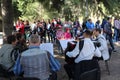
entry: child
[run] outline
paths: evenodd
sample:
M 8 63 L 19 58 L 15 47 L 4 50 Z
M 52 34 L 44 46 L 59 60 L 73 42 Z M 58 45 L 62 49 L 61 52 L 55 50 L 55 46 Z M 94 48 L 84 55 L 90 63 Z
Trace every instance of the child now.
M 71 36 L 70 29 L 68 28 L 66 28 L 66 32 L 64 34 L 64 39 L 71 39 L 72 37 Z

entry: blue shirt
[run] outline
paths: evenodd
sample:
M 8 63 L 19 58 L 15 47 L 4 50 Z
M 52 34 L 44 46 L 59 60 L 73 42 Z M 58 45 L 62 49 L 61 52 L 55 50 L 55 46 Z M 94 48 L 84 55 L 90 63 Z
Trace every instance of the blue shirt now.
M 87 29 L 93 30 L 94 28 L 94 23 L 90 23 L 88 20 L 86 24 Z

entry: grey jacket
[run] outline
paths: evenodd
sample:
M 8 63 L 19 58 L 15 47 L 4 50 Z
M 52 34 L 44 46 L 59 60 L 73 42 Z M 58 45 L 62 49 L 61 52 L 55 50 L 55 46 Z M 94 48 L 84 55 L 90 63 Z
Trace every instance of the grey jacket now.
M 112 28 L 111 30 L 112 26 L 111 23 L 107 22 L 104 27 L 104 30 L 107 35 L 112 35 Z
M 0 52 L 0 63 L 3 67 L 3 68 L 7 70 L 12 66 L 13 66 L 14 62 L 10 56 L 11 51 L 13 50 L 13 46 L 10 44 L 5 44 L 1 47 Z M 11 67 L 10 72 L 12 69 Z

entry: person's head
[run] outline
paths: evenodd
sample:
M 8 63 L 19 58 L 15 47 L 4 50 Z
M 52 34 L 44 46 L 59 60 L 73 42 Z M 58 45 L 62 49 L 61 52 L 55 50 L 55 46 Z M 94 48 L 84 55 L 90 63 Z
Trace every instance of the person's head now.
M 30 45 L 39 46 L 40 44 L 40 36 L 36 34 L 32 34 L 29 39 L 29 41 Z
M 96 23 L 100 24 L 100 19 L 99 21 L 98 19 Z
M 51 20 L 49 18 L 48 21 L 49 25 L 51 22 Z
M 81 29 L 81 27 L 78 27 L 79 32 Z
M 36 24 L 36 21 L 34 21 L 34 24 Z
M 88 19 L 89 22 L 92 23 L 92 19 Z
M 114 20 L 118 20 L 118 17 L 115 17 Z
M 68 28 L 66 28 L 66 32 L 69 33 L 70 33 L 70 29 Z
M 7 43 L 9 44 L 13 44 L 11 45 L 15 46 L 17 42 L 17 40 L 15 35 L 11 35 L 7 36 Z
M 16 37 L 18 41 L 22 39 L 22 34 L 20 33 L 16 33 Z
M 43 18 L 41 22 L 45 22 L 45 20 Z
M 25 25 L 29 25 L 29 21 L 27 19 L 25 22 Z
M 107 20 L 110 24 L 112 22 L 112 18 L 110 17 L 108 17 Z
M 97 35 L 101 34 L 101 29 L 97 28 L 93 30 L 95 31 L 93 32 L 95 36 L 99 36 Z
M 83 33 L 83 37 L 86 38 L 91 38 L 92 34 L 92 31 L 88 30 L 85 30 Z

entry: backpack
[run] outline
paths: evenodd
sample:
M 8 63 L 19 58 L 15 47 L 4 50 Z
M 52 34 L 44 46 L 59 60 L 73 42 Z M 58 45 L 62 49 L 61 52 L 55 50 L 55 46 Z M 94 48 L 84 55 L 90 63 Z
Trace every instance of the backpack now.
M 20 49 L 15 47 L 11 52 L 10 55 L 12 61 L 13 59 L 14 63 L 16 61 L 18 56 L 20 53 Z
M 22 67 L 20 63 L 21 54 L 20 54 L 20 51 L 19 48 L 15 48 L 12 50 L 12 52 L 11 52 L 11 58 L 14 61 L 14 65 L 13 66 L 11 66 L 11 69 L 13 67 L 13 72 L 14 72 L 14 75 L 19 76 L 23 72 Z M 14 57 L 14 58 L 13 58 Z M 14 60 L 13 59 L 14 59 Z
M 23 71 L 22 66 L 20 63 L 21 54 L 18 54 L 18 56 L 13 69 L 14 74 L 17 76 L 21 75 Z
M 65 61 L 69 64 L 74 64 L 75 63 L 75 59 L 79 56 L 80 52 L 82 49 L 84 44 L 84 40 L 80 40 L 82 41 L 79 41 L 79 54 L 75 57 L 71 57 L 71 58 L 66 55 L 67 52 L 70 51 L 74 50 L 75 47 L 77 43 L 76 41 L 72 41 L 76 44 L 74 45 L 73 45 L 69 42 L 68 41 L 67 47 L 65 51 Z

